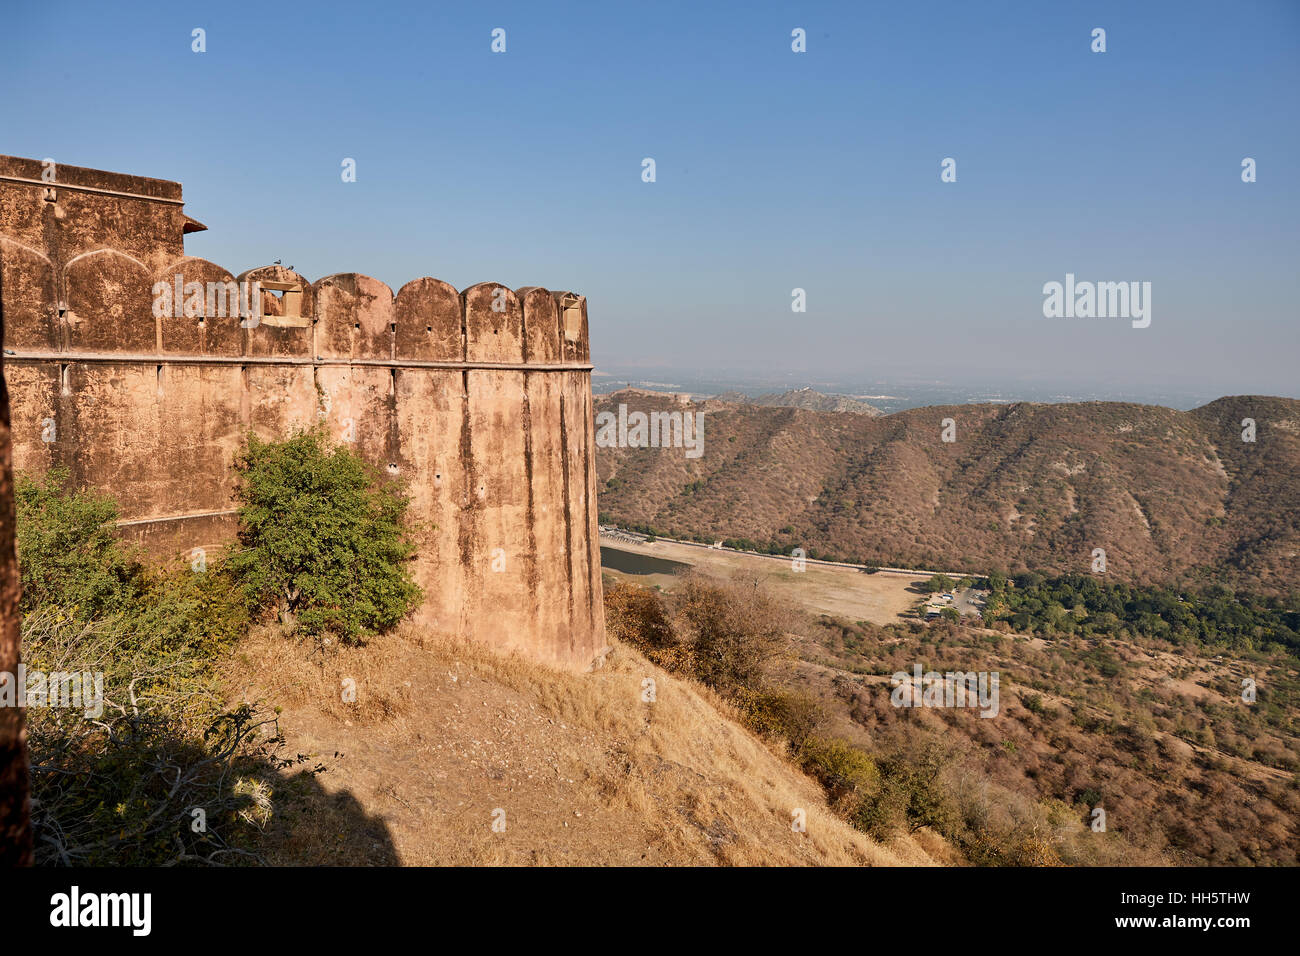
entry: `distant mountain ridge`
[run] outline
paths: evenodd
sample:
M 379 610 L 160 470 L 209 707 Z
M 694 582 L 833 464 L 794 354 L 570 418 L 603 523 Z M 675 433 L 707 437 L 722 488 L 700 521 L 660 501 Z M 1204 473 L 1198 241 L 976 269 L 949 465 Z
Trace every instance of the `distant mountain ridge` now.
M 884 414 L 880 409 L 868 403 L 846 395 L 819 392 L 809 386 L 778 393 L 768 393 L 753 397 L 738 391 L 725 392 L 714 397 L 715 401 L 725 401 L 771 407 L 793 407 L 819 411 L 840 412 L 878 416 Z
M 1095 548 L 1105 551 L 1107 573 L 1117 580 L 1238 584 L 1265 591 L 1295 591 L 1300 559 L 1300 400 L 1257 396 L 1226 397 L 1189 411 L 1126 403 L 1033 404 L 936 406 L 874 416 L 725 401 L 724 397 L 688 404 L 637 394 L 637 408 L 704 411 L 704 455 L 689 460 L 677 449 L 599 448 L 599 509 L 605 519 L 680 537 L 748 539 L 758 546 L 803 546 L 810 555 L 912 567 L 1091 572 Z M 597 412 L 617 406 L 620 392 L 596 398 Z M 1255 421 L 1255 442 L 1242 440 L 1245 419 Z

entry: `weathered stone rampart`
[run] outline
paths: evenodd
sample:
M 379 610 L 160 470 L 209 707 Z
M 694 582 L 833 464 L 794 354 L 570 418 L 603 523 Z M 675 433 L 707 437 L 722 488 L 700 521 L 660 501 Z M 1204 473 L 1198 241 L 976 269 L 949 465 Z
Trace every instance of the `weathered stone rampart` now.
M 323 421 L 333 437 L 408 484 L 419 551 L 414 572 L 427 597 L 419 618 L 434 633 L 464 635 L 565 666 L 585 667 L 604 646 L 595 492 L 593 416 L 585 297 L 569 293 L 483 282 L 460 291 L 434 278 L 416 278 L 394 292 L 382 282 L 353 272 L 311 281 L 277 263 L 237 274 L 184 252 L 183 234 L 205 228 L 184 214 L 180 184 L 0 156 L 0 257 L 15 471 L 37 473 L 64 464 L 78 483 L 114 494 L 123 509 L 122 531 L 161 553 L 216 552 L 234 538 L 233 459 L 249 430 L 268 440 Z M 261 315 L 239 305 L 239 290 L 258 283 Z

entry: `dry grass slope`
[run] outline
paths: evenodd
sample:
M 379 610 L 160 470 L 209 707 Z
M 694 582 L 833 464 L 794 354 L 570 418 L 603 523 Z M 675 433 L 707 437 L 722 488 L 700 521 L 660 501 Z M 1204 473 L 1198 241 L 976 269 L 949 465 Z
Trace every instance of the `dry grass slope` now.
M 271 797 L 276 812 L 261 841 L 269 861 L 280 865 L 457 864 L 648 865 L 870 865 L 931 864 L 948 856 L 940 841 L 927 835 L 901 838 L 887 847 L 875 843 L 830 813 L 819 787 L 733 719 L 726 706 L 704 688 L 664 672 L 626 646 L 615 646 L 602 669 L 586 675 L 563 674 L 515 656 L 501 657 L 480 646 L 428 641 L 414 628 L 406 627 L 366 647 L 318 647 L 266 629 L 253 633 L 240 646 L 224 674 L 233 700 L 263 701 L 283 706 L 280 723 L 291 752 L 309 753 L 328 767 L 313 787 L 282 780 Z M 792 832 L 791 811 L 798 806 L 807 812 L 807 833 Z M 355 680 L 356 703 L 343 703 L 340 683 Z M 505 810 L 506 830 L 492 832 L 493 811 Z M 655 680 L 655 702 L 642 701 L 644 679 Z M 355 826 L 358 812 L 373 825 Z

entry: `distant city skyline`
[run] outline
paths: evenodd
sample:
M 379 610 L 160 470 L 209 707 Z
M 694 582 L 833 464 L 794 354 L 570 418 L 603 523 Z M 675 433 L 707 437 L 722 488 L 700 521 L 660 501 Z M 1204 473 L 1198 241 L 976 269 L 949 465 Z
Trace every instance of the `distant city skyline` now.
M 678 369 L 693 377 L 750 375 L 861 382 L 921 378 L 997 387 L 1300 396 L 1300 181 L 1300 3 L 1267 1 L 1246 7 L 1202 2 L 884 6 L 825 3 L 626 6 L 520 3 L 450 9 L 419 3 L 227 4 L 186 8 L 156 0 L 122 6 L 53 1 L 10 11 L 0 45 L 0 152 L 183 182 L 188 213 L 210 228 L 187 238 L 187 251 L 238 271 L 282 259 L 312 280 L 337 272 L 365 272 L 393 287 L 427 274 L 464 288 L 478 281 L 572 289 L 589 297 L 593 357 L 598 368 Z M 1150 283 L 1148 328 L 1124 318 L 1046 317 L 1045 284 L 1070 285 L 1108 283 Z M 801 29 L 807 52 L 791 49 Z

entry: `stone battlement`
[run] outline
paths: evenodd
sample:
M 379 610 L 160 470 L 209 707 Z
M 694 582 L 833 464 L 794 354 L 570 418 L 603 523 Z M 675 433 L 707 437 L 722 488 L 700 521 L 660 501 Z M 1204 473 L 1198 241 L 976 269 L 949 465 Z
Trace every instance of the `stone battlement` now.
M 356 272 L 310 280 L 276 263 L 239 273 L 184 253 L 184 234 L 206 228 L 184 214 L 181 184 L 0 156 L 0 284 L 16 470 L 35 473 L 64 464 L 77 482 L 114 495 L 122 506 L 123 530 L 157 551 L 183 554 L 222 548 L 234 536 L 232 460 L 249 430 L 269 440 L 318 422 L 372 463 L 407 482 L 417 534 L 416 578 L 427 593 L 420 619 L 434 632 L 468 636 L 568 666 L 585 666 L 604 646 L 595 498 L 594 446 L 586 299 L 571 292 L 481 282 L 460 292 L 436 278 L 416 278 L 397 290 Z

